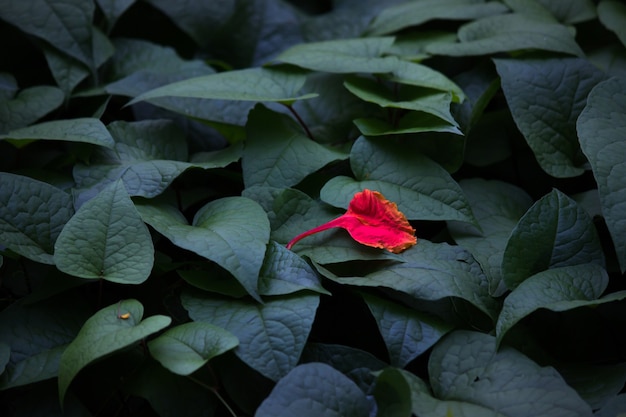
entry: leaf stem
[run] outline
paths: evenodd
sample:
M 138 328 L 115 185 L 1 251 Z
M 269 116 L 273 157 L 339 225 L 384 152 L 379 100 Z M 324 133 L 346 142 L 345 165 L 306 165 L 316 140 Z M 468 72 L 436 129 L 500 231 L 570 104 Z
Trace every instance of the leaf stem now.
M 284 106 L 286 106 L 302 127 L 304 130 L 306 134 L 311 140 L 315 140 L 311 132 L 306 124 L 297 112 L 292 105 L 283 103 Z
M 198 379 L 191 376 L 188 376 L 189 379 L 194 382 L 198 384 L 204 388 L 212 392 L 225 407 L 228 411 L 233 417 L 237 417 L 237 415 L 234 411 L 225 400 L 219 393 L 215 388 L 208 385 Z
M 291 249 L 295 243 L 304 238 L 311 235 L 331 228 L 342 227 L 343 223 L 342 221 L 342 217 L 339 217 L 319 226 L 304 232 L 298 235 L 291 240 L 286 246 L 287 249 Z

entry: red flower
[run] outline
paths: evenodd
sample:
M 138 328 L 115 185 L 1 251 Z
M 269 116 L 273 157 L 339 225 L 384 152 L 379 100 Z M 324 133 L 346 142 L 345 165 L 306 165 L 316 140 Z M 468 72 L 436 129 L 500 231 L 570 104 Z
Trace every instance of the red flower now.
M 416 244 L 415 230 L 411 226 L 404 215 L 398 209 L 396 204 L 385 199 L 381 193 L 366 189 L 361 192 L 356 193 L 350 203 L 347 212 L 341 216 L 315 228 L 298 235 L 287 244 L 288 250 L 301 239 L 312 234 L 332 228 L 339 227 L 346 229 L 354 240 L 362 244 L 378 248 L 383 248 L 394 253 L 399 253 Z

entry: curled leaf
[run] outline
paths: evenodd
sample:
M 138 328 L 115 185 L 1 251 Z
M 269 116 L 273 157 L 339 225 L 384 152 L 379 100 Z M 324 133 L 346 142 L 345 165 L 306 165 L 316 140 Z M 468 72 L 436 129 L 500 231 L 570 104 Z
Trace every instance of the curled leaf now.
M 362 244 L 378 248 L 382 248 L 394 253 L 399 253 L 416 244 L 415 229 L 411 226 L 403 213 L 399 211 L 396 204 L 385 199 L 381 193 L 366 189 L 361 192 L 356 193 L 350 203 L 347 212 L 341 216 L 315 228 L 298 235 L 287 244 L 287 248 L 291 249 L 296 242 L 305 237 L 328 229 L 338 227 L 346 229 L 353 239 Z

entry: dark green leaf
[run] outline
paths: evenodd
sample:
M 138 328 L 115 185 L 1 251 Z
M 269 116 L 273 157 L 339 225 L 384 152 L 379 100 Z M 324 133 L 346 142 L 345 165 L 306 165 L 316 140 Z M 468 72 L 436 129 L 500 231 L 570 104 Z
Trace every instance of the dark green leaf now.
M 367 294 L 363 294 L 365 300 L 377 323 L 380 332 L 387 347 L 391 365 L 402 368 L 423 353 L 433 345 L 453 327 L 435 318 L 393 302 Z
M 285 248 L 284 246 L 272 241 L 268 247 L 263 265 L 259 274 L 259 293 L 262 295 L 281 295 L 288 294 L 303 290 L 310 290 L 325 294 L 330 294 L 322 286 L 317 274 L 305 260 L 293 252 Z
M 541 308 L 557 311 L 564 311 L 584 306 L 591 306 L 626 298 L 626 292 L 612 294 L 603 298 L 599 298 L 608 285 L 608 276 L 605 270 L 597 265 L 589 264 L 567 266 L 546 270 L 528 278 L 506 297 L 496 327 L 496 331 L 498 343 L 502 341 L 506 332 L 524 317 Z
M 624 393 L 616 396 L 603 407 L 594 414 L 595 417 L 605 417 L 620 416 L 626 408 L 626 393 Z
M 411 388 L 408 382 L 401 373 L 399 369 L 387 368 L 378 374 L 373 392 L 373 395 L 376 400 L 377 406 L 377 415 L 389 417 L 410 417 L 413 415 L 412 410 L 412 401 Z
M 61 232 L 55 244 L 54 260 L 58 268 L 65 273 L 82 278 L 91 279 L 102 279 L 114 282 L 130 284 L 140 284 L 150 276 L 154 260 L 154 249 L 150 233 L 137 212 L 121 181 L 117 181 L 106 188 L 95 197 L 84 204 L 67 223 Z
M 604 74 L 586 60 L 575 58 L 555 58 L 551 59 L 498 59 L 494 60 L 498 72 L 501 78 L 503 90 L 515 121 L 542 168 L 549 174 L 556 177 L 570 177 L 582 175 L 586 161 L 580 150 L 576 133 L 576 121 L 585 105 L 587 96 L 593 87 L 605 78 Z
M 240 282 L 249 294 L 258 299 L 258 275 L 262 265 L 270 233 L 269 222 L 263 209 L 252 200 L 242 197 L 227 197 L 210 202 L 203 207 L 196 213 L 192 225 L 188 225 L 183 215 L 172 207 L 143 204 L 138 204 L 137 207 L 144 221 L 153 227 L 176 245 L 196 253 L 215 262 L 228 271 Z
M 242 158 L 242 165 L 245 187 L 259 185 L 280 188 L 286 188 L 297 184 L 310 174 L 318 170 L 331 162 L 345 158 L 345 154 L 331 149 L 319 144 L 307 137 L 299 126 L 287 116 L 269 110 L 261 105 L 257 105 L 250 113 L 246 127 L 247 137 Z
M 356 72 L 385 73 L 393 71 L 400 62 L 394 57 L 381 57 L 390 48 L 394 41 L 393 37 L 343 39 L 300 44 L 292 47 L 280 54 L 276 59 L 283 62 L 318 71 L 336 73 L 352 73 Z
M 114 27 L 116 22 L 122 14 L 136 2 L 136 0 L 96 0 L 97 3 L 100 9 L 106 17 L 107 21 L 107 27 L 109 31 Z
M 57 376 L 60 358 L 67 345 L 74 339 L 84 321 L 89 317 L 89 306 L 82 300 L 74 299 L 71 295 L 50 299 L 34 304 L 18 303 L 0 312 L 0 338 L 10 349 L 10 358 L 3 373 L 0 377 L 0 390 L 30 384 L 52 378 Z
M 626 6 L 621 2 L 614 0 L 602 0 L 598 5 L 597 11 L 600 22 L 608 29 L 616 33 L 622 44 L 626 46 Z
M 129 346 L 158 331 L 168 326 L 172 320 L 168 317 L 161 315 L 152 316 L 142 320 L 144 310 L 142 304 L 133 299 L 119 302 L 102 309 L 87 320 L 76 337 L 63 353 L 59 366 L 59 397 L 62 403 L 70 384 L 79 371 L 91 363 L 119 350 Z M 129 314 L 128 318 L 124 318 L 125 314 Z
M 114 141 L 104 125 L 100 120 L 93 118 L 80 118 L 78 119 L 49 121 L 10 131 L 4 135 L 0 135 L 0 139 L 9 139 L 13 141 L 32 140 L 56 140 L 89 143 L 110 148 L 114 147 Z
M 96 4 L 90 1 L 74 0 L 68 0 L 61 2 L 50 0 L 34 0 L 26 2 L 18 0 L 8 0 L 0 10 L 0 18 L 18 27 L 23 31 L 39 38 L 49 43 L 59 50 L 77 59 L 85 64 L 90 68 L 94 68 L 94 63 L 92 51 L 92 28 L 91 24 Z
M 596 12 L 594 3 L 590 0 L 538 0 L 544 7 L 548 9 L 557 20 L 564 23 L 571 24 L 580 23 L 592 19 L 596 17 Z
M 320 363 L 302 364 L 295 368 L 279 381 L 269 396 L 260 406 L 254 416 L 256 417 L 296 416 L 303 417 L 329 417 L 333 416 L 352 417 L 366 417 L 370 415 L 370 404 L 365 395 L 351 380 L 330 366 Z
M 346 209 L 355 193 L 367 189 L 379 191 L 389 200 L 397 204 L 399 209 L 411 220 L 458 220 L 470 223 L 476 222 L 460 187 L 448 173 L 439 165 L 412 148 L 399 142 L 383 141 L 361 137 L 353 145 L 350 158 L 350 162 L 355 179 L 343 176 L 336 176 L 325 184 L 320 193 L 320 198 L 329 204 Z
M 69 194 L 51 185 L 27 177 L 6 173 L 0 173 L 0 219 L 0 242 L 5 246 L 18 253 L 35 261 L 54 265 L 53 253 L 54 245 L 62 229 L 74 213 L 72 198 Z
M 603 214 L 615 246 L 618 259 L 622 271 L 626 271 L 626 235 L 622 232 L 626 226 L 626 218 L 623 214 L 626 201 L 626 162 L 622 157 L 626 152 L 626 143 L 623 139 L 626 134 L 626 120 L 623 116 L 626 112 L 626 82 L 619 78 L 613 78 L 597 85 L 590 93 L 585 108 L 578 119 L 577 126 L 581 147 L 590 162 L 598 187 Z
M 536 18 L 533 16 L 520 13 L 514 13 L 487 17 L 475 21 L 462 26 L 458 32 L 459 43 L 440 43 L 429 46 L 426 50 L 433 54 L 456 56 L 481 55 L 530 49 L 534 49 L 565 53 L 570 55 L 583 56 L 583 52 L 576 42 L 573 33 L 568 27 Z
M 381 119 L 371 118 L 357 118 L 353 122 L 364 136 L 376 136 L 395 135 L 426 132 L 447 132 L 460 135 L 461 131 L 457 127 L 449 123 L 438 117 L 428 113 L 415 111 L 410 111 L 393 124 Z
M 418 26 L 428 21 L 436 19 L 455 20 L 468 20 L 496 14 L 504 13 L 509 10 L 503 4 L 493 1 L 451 0 L 423 0 L 414 2 L 406 2 L 387 8 L 377 15 L 369 27 L 368 32 L 372 34 L 386 34 L 398 31 L 411 26 Z
M 193 78 L 172 83 L 144 93 L 132 100 L 129 104 L 162 97 L 179 97 L 213 99 L 250 101 L 281 102 L 289 103 L 298 100 L 313 98 L 318 95 L 312 93 L 303 95 L 298 94 L 306 79 L 305 72 L 296 69 L 281 67 L 267 67 L 230 71 Z
M 207 363 L 210 359 L 236 347 L 239 343 L 235 336 L 221 328 L 202 322 L 190 322 L 172 328 L 148 343 L 148 347 L 152 356 L 171 372 L 181 375 L 188 375 L 196 371 Z
M 462 330 L 450 334 L 434 348 L 429 361 L 430 380 L 434 394 L 441 399 L 471 402 L 494 411 L 503 413 L 509 417 L 526 417 L 530 415 L 541 415 L 559 417 L 589 417 L 593 415 L 591 409 L 552 367 L 541 367 L 516 350 L 506 347 L 497 350 L 495 337 L 484 334 Z
M 347 89 L 352 93 L 363 100 L 369 102 L 374 103 L 384 108 L 390 108 L 403 109 L 424 112 L 435 116 L 447 122 L 454 127 L 458 125 L 450 113 L 450 107 L 453 97 L 450 92 L 444 92 L 434 89 L 420 87 L 409 85 L 405 85 L 396 93 L 387 88 L 374 80 L 361 77 L 351 77 L 346 80 L 344 84 Z
M 588 264 L 604 266 L 604 256 L 599 238 L 592 220 L 585 210 L 578 206 L 576 202 L 558 190 L 554 190 L 535 203 L 524 215 L 511 233 L 503 256 L 502 265 L 503 280 L 509 289 L 513 290 L 524 280 L 534 274 L 553 267 Z
M 298 362 L 311 328 L 319 302 L 319 295 L 311 294 L 283 297 L 275 297 L 265 300 L 264 305 L 253 301 L 211 297 L 196 293 L 183 293 L 182 302 L 193 320 L 209 323 L 226 329 L 239 339 L 239 344 L 234 352 L 245 363 L 269 379 L 277 381 L 294 368 Z
M 56 87 L 46 86 L 34 86 L 20 91 L 15 97 L 7 98 L 3 98 L 0 102 L 0 133 L 5 133 L 11 130 L 29 125 L 58 107 L 63 103 L 64 96 L 63 91 Z
M 327 278 L 344 285 L 368 287 L 380 287 L 392 289 L 404 293 L 417 300 L 425 300 L 434 301 L 449 297 L 457 297 L 466 300 L 490 317 L 495 320 L 497 313 L 497 302 L 489 295 L 487 279 L 478 264 L 469 253 L 457 246 L 453 246 L 443 243 L 437 244 L 421 239 L 416 245 L 402 253 L 400 257 L 402 261 L 376 271 L 366 274 L 362 277 L 338 277 L 323 268 L 318 267 Z
M 507 242 L 512 231 L 522 216 L 532 204 L 532 199 L 525 191 L 516 186 L 495 180 L 470 179 L 461 181 L 460 185 L 468 200 L 482 232 L 475 229 L 472 225 L 456 222 L 448 222 L 448 228 L 456 243 L 468 250 L 479 263 L 490 282 L 490 292 L 495 296 L 500 296 L 507 290 L 502 278 L 502 271 L 501 267 Z

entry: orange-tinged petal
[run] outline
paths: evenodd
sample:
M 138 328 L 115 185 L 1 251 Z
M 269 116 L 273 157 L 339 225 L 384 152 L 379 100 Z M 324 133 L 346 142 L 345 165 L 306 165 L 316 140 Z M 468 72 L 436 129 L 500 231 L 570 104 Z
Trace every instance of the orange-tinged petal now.
M 349 205 L 347 212 L 343 215 L 322 225 L 298 235 L 288 243 L 287 248 L 291 248 L 296 242 L 305 237 L 331 228 L 340 227 L 346 229 L 354 240 L 362 244 L 387 250 L 394 253 L 398 253 L 416 244 L 415 230 L 411 226 L 405 216 L 398 209 L 396 204 L 385 199 L 381 193 L 367 189 L 355 194 Z

